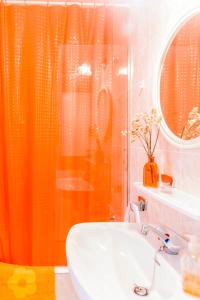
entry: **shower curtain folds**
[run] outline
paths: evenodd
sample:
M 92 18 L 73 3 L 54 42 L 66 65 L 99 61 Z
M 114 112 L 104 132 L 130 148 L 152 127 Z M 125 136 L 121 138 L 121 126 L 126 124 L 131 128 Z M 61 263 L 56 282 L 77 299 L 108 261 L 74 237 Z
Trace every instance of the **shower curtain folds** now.
M 106 5 L 99 6 L 94 1 L 93 6 L 75 5 L 55 5 L 47 5 L 29 5 L 25 2 L 20 5 L 0 0 L 0 91 L 1 95 L 0 118 L 0 261 L 8 263 L 27 265 L 66 265 L 65 242 L 68 231 L 73 225 L 80 222 L 107 221 L 113 214 L 120 220 L 123 214 L 123 205 L 126 192 L 126 141 L 121 136 L 121 132 L 126 126 L 127 77 L 118 75 L 118 68 L 127 66 L 127 36 L 124 29 L 127 21 L 127 9 Z M 102 79 L 102 64 L 105 64 L 105 91 L 99 95 Z

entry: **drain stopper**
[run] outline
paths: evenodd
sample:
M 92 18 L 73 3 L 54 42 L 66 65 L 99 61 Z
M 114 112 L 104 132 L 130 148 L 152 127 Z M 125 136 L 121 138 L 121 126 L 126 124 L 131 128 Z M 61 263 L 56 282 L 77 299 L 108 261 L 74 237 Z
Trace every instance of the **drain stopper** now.
M 144 287 L 140 286 L 136 286 L 132 289 L 135 294 L 141 296 L 146 296 L 150 293 L 148 293 L 148 289 Z

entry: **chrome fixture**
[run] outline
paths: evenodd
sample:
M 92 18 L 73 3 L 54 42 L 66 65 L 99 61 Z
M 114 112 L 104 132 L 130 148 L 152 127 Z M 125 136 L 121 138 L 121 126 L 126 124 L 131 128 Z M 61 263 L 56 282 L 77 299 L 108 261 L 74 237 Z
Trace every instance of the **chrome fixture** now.
M 140 296 L 148 296 L 151 292 L 153 289 L 155 280 L 156 272 L 157 267 L 160 267 L 160 262 L 159 262 L 157 257 L 158 253 L 162 252 L 163 251 L 163 247 L 160 247 L 156 252 L 154 258 L 154 263 L 152 277 L 150 285 L 147 289 L 147 287 L 135 284 L 134 285 L 132 289 L 132 292 L 137 295 Z
M 137 285 L 135 286 L 134 286 L 132 290 L 134 294 L 138 295 L 139 296 L 148 296 L 149 294 L 149 292 L 147 288 L 142 286 Z
M 141 229 L 141 233 L 144 235 L 147 235 L 149 231 L 150 231 L 156 234 L 160 239 L 163 245 L 162 246 L 164 251 L 168 254 L 173 255 L 177 255 L 179 252 L 181 248 L 180 243 L 178 243 L 178 240 L 176 236 L 171 236 L 169 235 L 169 231 L 168 229 L 164 227 L 160 227 L 156 225 L 144 224 Z
M 139 195 L 138 198 L 137 206 L 138 204 L 139 211 L 146 211 L 147 209 L 147 201 L 144 197 Z
M 126 211 L 125 218 L 125 222 L 130 222 L 130 218 L 131 212 L 134 212 L 135 220 L 137 224 L 141 225 L 141 219 L 140 212 L 148 210 L 147 209 L 147 202 L 144 197 L 138 196 L 138 201 L 136 202 L 132 202 L 134 201 L 129 202 Z

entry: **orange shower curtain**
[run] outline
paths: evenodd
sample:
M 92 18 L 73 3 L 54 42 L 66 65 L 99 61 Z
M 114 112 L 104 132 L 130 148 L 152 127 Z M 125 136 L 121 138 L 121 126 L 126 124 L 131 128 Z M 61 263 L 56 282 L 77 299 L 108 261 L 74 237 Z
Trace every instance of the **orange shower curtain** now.
M 9 4 L 9 1 L 1 0 L 0 12 L 1 16 L 0 31 L 0 89 L 1 94 L 0 119 L 0 261 L 18 264 L 41 265 L 62 265 L 66 264 L 65 242 L 68 231 L 73 224 L 88 221 L 107 221 L 114 215 L 119 219 L 122 218 L 126 192 L 125 182 L 126 145 L 119 132 L 126 127 L 127 77 L 118 71 L 127 67 L 127 36 L 126 31 L 127 9 L 104 5 L 99 6 L 69 5 L 52 5 L 50 0 L 44 5 L 31 4 L 23 0 L 20 5 Z

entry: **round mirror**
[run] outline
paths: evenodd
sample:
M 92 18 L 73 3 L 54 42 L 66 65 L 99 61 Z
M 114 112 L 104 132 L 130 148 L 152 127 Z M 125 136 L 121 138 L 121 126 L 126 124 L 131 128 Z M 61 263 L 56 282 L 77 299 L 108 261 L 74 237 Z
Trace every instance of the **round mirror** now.
M 160 72 L 160 81 L 159 85 L 160 97 L 159 96 L 160 101 L 159 105 L 164 121 L 164 127 L 165 131 L 172 140 L 187 146 L 194 145 L 200 142 L 200 11 L 198 14 L 185 18 L 177 28 L 176 32 L 172 37 L 162 60 L 162 66 Z

